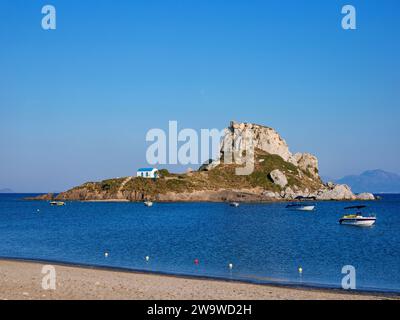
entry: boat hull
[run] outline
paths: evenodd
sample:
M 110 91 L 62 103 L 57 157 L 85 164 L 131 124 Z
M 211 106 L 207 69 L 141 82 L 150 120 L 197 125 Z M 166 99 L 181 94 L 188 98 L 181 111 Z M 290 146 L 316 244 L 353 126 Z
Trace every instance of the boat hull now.
M 315 206 L 304 206 L 302 207 L 297 208 L 294 210 L 303 211 L 313 211 L 315 208 Z
M 315 209 L 315 205 L 304 205 L 300 206 L 297 205 L 293 206 L 289 206 L 286 208 L 290 210 L 301 211 L 313 211 Z
M 359 218 L 355 219 L 340 219 L 339 222 L 342 225 L 347 225 L 365 227 L 369 227 L 375 224 L 376 220 L 375 218 L 366 218 L 362 219 Z

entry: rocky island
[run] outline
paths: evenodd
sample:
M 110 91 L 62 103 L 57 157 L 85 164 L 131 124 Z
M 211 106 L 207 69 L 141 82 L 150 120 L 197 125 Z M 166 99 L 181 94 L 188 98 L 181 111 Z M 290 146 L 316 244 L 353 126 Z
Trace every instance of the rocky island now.
M 106 180 L 98 182 L 89 182 L 57 195 L 49 194 L 36 197 L 35 200 L 92 201 L 140 201 L 149 200 L 161 202 L 171 202 L 175 201 L 190 202 L 203 201 L 218 202 L 233 201 L 240 202 L 291 201 L 299 197 L 311 197 L 317 200 L 375 200 L 374 196 L 369 193 L 355 195 L 347 185 L 335 184 L 331 182 L 323 183 L 319 175 L 317 156 L 307 153 L 291 153 L 286 142 L 274 129 L 264 126 L 248 123 L 238 123 L 232 121 L 221 141 L 220 157 L 201 166 L 198 170 L 180 174 L 173 174 L 164 169 L 160 171 L 160 177 L 156 179 L 147 179 L 139 177 L 130 177 Z M 224 152 L 226 146 L 234 146 L 236 152 L 240 154 L 246 151 L 250 131 L 254 150 L 252 157 L 254 170 L 248 175 L 235 175 L 235 169 L 241 164 L 224 162 Z

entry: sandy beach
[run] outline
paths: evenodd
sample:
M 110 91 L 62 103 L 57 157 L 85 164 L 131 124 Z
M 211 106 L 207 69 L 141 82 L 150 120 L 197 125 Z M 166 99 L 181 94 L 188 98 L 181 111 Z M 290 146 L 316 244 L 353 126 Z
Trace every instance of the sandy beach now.
M 138 299 L 147 300 L 157 299 L 162 300 L 176 299 L 193 300 L 222 300 L 226 299 L 249 300 L 289 300 L 298 299 L 307 300 L 311 299 L 326 300 L 358 300 L 399 299 L 400 296 L 357 293 L 350 293 L 334 290 L 304 289 L 223 281 L 198 279 L 139 273 L 126 272 L 51 264 L 56 270 L 56 290 L 43 290 L 42 285 L 42 280 L 45 275 L 41 272 L 45 263 L 4 260 L 0 260 L 0 300 L 20 300 L 77 299 L 81 300 L 96 299 L 127 299 L 134 300 Z

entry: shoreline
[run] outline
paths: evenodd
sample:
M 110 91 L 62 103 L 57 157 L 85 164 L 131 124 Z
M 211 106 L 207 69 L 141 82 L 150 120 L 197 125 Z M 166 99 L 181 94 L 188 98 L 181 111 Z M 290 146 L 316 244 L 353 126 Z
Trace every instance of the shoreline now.
M 371 200 L 354 200 L 350 199 L 336 200 L 317 200 L 313 201 L 309 200 L 281 199 L 269 199 L 267 200 L 243 201 L 238 200 L 232 201 L 195 200 L 153 200 L 152 202 L 156 204 L 158 203 L 161 204 L 183 204 L 190 203 L 188 204 L 196 203 L 229 204 L 232 202 L 237 202 L 241 204 L 268 204 L 281 203 L 283 204 L 295 202 L 304 203 L 315 203 L 338 202 L 350 202 L 348 203 L 357 202 L 373 202 L 380 201 L 379 199 Z M 75 202 L 80 203 L 124 203 L 143 204 L 145 201 L 133 201 L 126 199 L 97 199 L 89 200 L 65 199 L 55 201 L 62 201 L 66 203 L 70 202 L 75 203 Z M 29 198 L 22 198 L 21 200 L 25 201 L 44 202 L 48 202 L 51 200 Z
M 389 292 L 363 291 L 364 290 L 348 292 L 341 289 L 279 283 L 267 284 L 257 283 L 241 280 L 217 278 L 202 276 L 178 275 L 159 272 L 148 272 L 123 268 L 48 261 L 13 258 L 0 258 L 0 299 L 32 299 L 36 300 L 45 299 L 127 299 L 131 300 L 142 299 L 152 299 L 167 300 L 172 299 L 195 300 L 247 300 L 268 299 L 277 300 L 307 299 L 314 300 L 361 300 L 400 299 L 400 294 Z M 57 291 L 46 291 L 41 288 L 41 281 L 44 276 L 41 272 L 42 266 L 51 264 L 55 267 L 57 274 Z

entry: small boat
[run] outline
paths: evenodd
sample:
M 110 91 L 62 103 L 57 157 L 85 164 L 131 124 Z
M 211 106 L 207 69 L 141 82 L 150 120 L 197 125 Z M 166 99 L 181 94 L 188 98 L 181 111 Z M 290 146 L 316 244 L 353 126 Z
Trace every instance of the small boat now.
M 307 196 L 309 197 L 301 196 L 297 196 L 295 199 L 295 200 L 300 201 L 315 201 L 318 199 L 314 196 Z
M 144 204 L 145 206 L 149 207 L 153 206 L 153 202 L 151 201 L 145 201 Z
M 374 216 L 363 216 L 361 212 L 357 212 L 356 214 L 344 215 L 338 222 L 342 225 L 349 225 L 356 226 L 369 227 L 375 224 L 376 222 L 376 217 Z M 350 207 L 346 207 L 345 210 L 349 210 L 354 209 L 360 210 L 364 208 L 366 208 L 366 206 L 352 206 Z
M 51 201 L 50 204 L 52 206 L 64 206 L 65 204 L 65 202 L 59 201 Z
M 231 205 L 229 206 L 235 207 L 239 207 L 240 204 L 237 202 L 233 202 L 229 204 Z
M 313 211 L 315 208 L 315 204 L 290 204 L 286 206 L 287 209 L 301 211 Z

